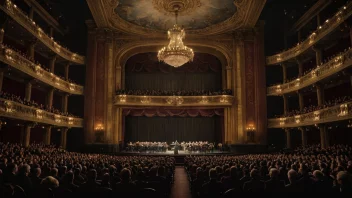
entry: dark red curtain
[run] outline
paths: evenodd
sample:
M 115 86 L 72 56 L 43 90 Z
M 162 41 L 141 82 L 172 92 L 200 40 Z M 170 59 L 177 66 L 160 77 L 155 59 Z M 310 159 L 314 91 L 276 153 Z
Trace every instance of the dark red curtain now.
M 123 111 L 123 115 L 126 116 L 133 116 L 158 117 L 208 117 L 219 116 L 223 116 L 223 109 L 167 109 L 163 108 L 151 109 L 146 109 L 142 108 L 144 109 L 124 109 Z
M 181 67 L 177 68 L 172 67 L 164 63 L 158 61 L 156 53 L 141 53 L 143 54 L 138 54 L 129 59 L 126 64 L 126 73 L 154 72 L 171 73 L 185 73 L 183 72 L 192 73 L 218 72 L 221 72 L 221 64 L 219 60 L 214 56 L 207 54 L 201 53 L 197 53 L 194 58 L 192 62 L 187 63 Z

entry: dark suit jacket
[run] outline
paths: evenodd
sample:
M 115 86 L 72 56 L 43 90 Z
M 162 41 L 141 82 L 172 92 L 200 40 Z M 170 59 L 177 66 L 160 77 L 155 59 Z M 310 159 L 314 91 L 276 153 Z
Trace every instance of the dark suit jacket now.
M 297 183 L 293 183 L 295 184 L 289 184 L 285 186 L 285 192 L 302 192 L 302 190 L 299 184 Z
M 275 179 L 271 178 L 271 179 L 265 182 L 265 191 L 268 192 L 283 192 L 285 189 L 285 182 L 281 180 L 277 179 Z
M 243 190 L 245 192 L 264 192 L 265 187 L 265 183 L 264 182 L 260 180 L 255 180 L 253 179 L 249 181 L 244 183 Z
M 220 196 L 223 191 L 223 189 L 222 184 L 215 179 L 212 179 L 204 184 L 203 184 L 201 192 L 201 196 L 204 197 L 216 197 Z

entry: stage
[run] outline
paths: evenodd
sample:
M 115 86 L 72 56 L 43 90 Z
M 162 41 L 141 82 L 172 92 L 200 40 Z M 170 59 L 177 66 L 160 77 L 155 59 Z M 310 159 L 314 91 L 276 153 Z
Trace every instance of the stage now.
M 215 150 L 212 152 L 192 152 L 180 150 L 179 149 L 178 154 L 174 154 L 174 152 L 173 150 L 169 150 L 165 152 L 153 152 L 151 151 L 141 152 L 123 151 L 118 154 L 123 155 L 138 155 L 157 156 L 179 156 L 198 155 L 227 155 L 232 154 L 234 153 L 223 151 Z

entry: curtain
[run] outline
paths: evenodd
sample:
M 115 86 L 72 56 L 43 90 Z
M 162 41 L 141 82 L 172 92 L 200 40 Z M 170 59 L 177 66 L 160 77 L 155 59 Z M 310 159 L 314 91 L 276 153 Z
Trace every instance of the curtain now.
M 170 143 L 176 140 L 179 142 L 184 141 L 197 141 L 222 142 L 222 126 L 221 117 L 218 116 L 210 117 L 142 117 L 127 116 L 125 119 L 125 142 L 146 141 L 157 141 L 166 142 Z
M 138 54 L 130 58 L 127 62 L 125 68 L 125 89 L 134 90 L 202 90 L 217 91 L 222 88 L 222 66 L 219 60 L 214 56 L 207 54 L 197 53 L 193 62 L 187 63 L 181 67 L 175 68 L 158 61 L 156 57 L 156 53 L 145 53 L 141 54 Z
M 151 109 L 137 108 L 134 108 L 130 109 L 124 109 L 123 111 L 123 115 L 126 116 L 135 116 L 156 117 L 197 117 L 199 116 L 204 117 L 223 116 L 223 109 L 167 109 L 163 108 Z

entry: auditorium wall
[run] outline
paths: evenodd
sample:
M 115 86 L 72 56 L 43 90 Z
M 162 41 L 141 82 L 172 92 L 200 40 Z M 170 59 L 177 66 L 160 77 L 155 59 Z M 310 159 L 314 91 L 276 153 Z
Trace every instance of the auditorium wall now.
M 183 141 L 198 141 L 221 142 L 222 136 L 222 120 L 220 116 L 206 117 L 146 117 L 142 116 L 138 117 L 131 116 L 127 116 L 125 119 L 125 142 L 133 141 L 158 141 L 170 143 L 176 140 L 180 142 Z
M 222 67 L 220 61 L 213 55 L 202 53 L 196 53 L 195 58 L 192 62 L 187 63 L 179 68 L 170 67 L 164 63 L 158 61 L 156 53 L 142 53 L 131 57 L 126 63 L 125 84 L 125 89 L 136 90 L 211 90 L 215 91 L 221 89 L 222 85 L 221 72 Z

